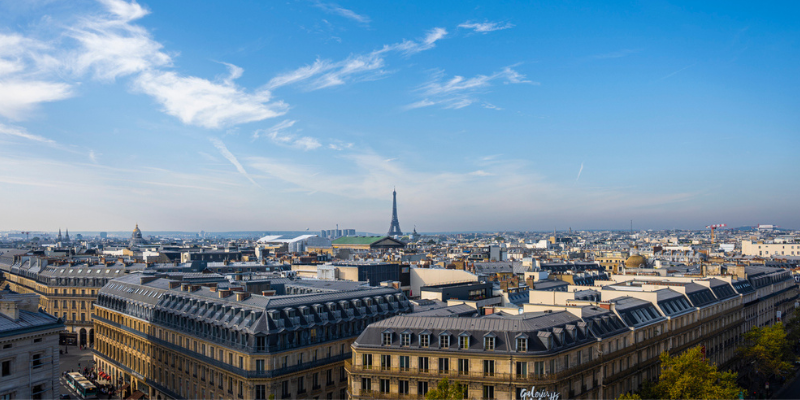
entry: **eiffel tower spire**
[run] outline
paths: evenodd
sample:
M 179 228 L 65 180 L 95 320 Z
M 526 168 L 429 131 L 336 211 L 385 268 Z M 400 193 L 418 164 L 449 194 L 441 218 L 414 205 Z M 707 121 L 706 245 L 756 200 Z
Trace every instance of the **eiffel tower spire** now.
M 392 219 L 388 233 L 389 236 L 402 236 L 403 234 L 400 228 L 397 213 L 396 194 L 396 190 L 393 189 L 393 204 Z

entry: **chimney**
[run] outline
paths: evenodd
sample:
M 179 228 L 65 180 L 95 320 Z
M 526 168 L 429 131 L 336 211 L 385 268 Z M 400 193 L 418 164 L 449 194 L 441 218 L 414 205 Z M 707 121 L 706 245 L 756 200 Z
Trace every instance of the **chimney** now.
M 230 296 L 232 291 L 228 289 L 220 289 L 222 290 L 218 290 L 219 298 L 224 298 Z
M 185 283 L 181 283 L 181 291 L 190 291 L 190 289 L 191 285 Z
M 263 291 L 262 292 L 262 296 L 273 296 L 277 293 L 276 292 L 275 290 L 265 290 Z
M 140 279 L 139 280 L 141 285 L 151 282 L 157 279 L 157 277 L 153 276 L 143 276 L 145 277 L 140 277 Z
M 217 283 L 210 283 L 206 285 L 208 285 L 211 292 L 216 292 L 217 290 Z
M 179 286 L 180 286 L 180 282 L 178 281 L 169 281 L 169 289 L 173 289 Z
M 16 323 L 19 319 L 19 311 L 16 302 L 12 301 L 0 301 L 0 314 L 4 315 Z
M 242 301 L 247 299 L 250 297 L 250 293 L 248 292 L 236 292 L 236 300 L 238 301 Z
M 192 292 L 199 290 L 202 287 L 199 285 L 191 285 L 190 290 Z

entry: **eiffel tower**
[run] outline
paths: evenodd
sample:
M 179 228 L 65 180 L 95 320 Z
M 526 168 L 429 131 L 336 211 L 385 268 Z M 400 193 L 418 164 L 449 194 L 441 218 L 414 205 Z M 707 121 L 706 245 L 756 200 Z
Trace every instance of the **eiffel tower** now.
M 397 215 L 396 196 L 396 190 L 393 190 L 393 206 L 392 219 L 388 233 L 388 236 L 402 236 L 403 234 L 400 228 L 398 219 Z

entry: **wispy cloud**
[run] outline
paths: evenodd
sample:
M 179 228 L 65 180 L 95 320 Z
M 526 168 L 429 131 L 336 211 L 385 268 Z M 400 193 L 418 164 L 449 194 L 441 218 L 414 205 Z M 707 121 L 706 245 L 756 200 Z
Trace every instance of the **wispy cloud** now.
M 270 102 L 271 96 L 270 92 L 263 90 L 249 94 L 231 82 L 215 82 L 192 76 L 183 76 L 173 72 L 149 71 L 141 74 L 133 83 L 137 89 L 151 96 L 164 107 L 163 112 L 176 117 L 184 123 L 209 128 L 216 128 L 277 117 L 288 112 L 288 106 L 282 101 Z
M 576 179 L 576 183 L 578 181 L 584 168 L 584 163 L 582 162 L 579 169 Z
M 62 100 L 72 96 L 72 90 L 70 85 L 62 83 L 30 80 L 13 80 L 0 81 L 0 114 L 12 120 L 18 120 L 26 118 L 32 109 L 41 103 Z
M 362 15 L 333 3 L 316 2 L 316 6 L 321 9 L 327 13 L 341 16 L 355 21 L 366 25 L 370 23 L 370 19 L 367 15 Z
M 497 110 L 499 111 L 503 110 L 503 109 L 493 104 L 486 102 L 485 101 L 482 105 L 484 108 Z
M 238 172 L 246 178 L 254 185 L 260 187 L 250 176 L 238 160 L 228 149 L 223 142 L 218 139 L 214 138 L 208 138 L 211 142 L 217 149 L 223 157 L 233 164 Z
M 403 107 L 407 110 L 437 105 L 441 105 L 445 109 L 458 109 L 466 107 L 478 101 L 477 96 L 477 91 L 491 86 L 493 81 L 501 81 L 507 84 L 519 84 L 524 83 L 539 84 L 529 80 L 522 74 L 513 69 L 513 65 L 490 75 L 479 75 L 469 78 L 457 75 L 447 79 L 442 71 L 437 71 L 431 80 L 416 90 L 425 98 Z M 500 109 L 486 102 L 483 107 L 489 108 Z
M 11 119 L 21 119 L 39 103 L 65 99 L 73 95 L 73 87 L 82 76 L 89 75 L 100 82 L 112 82 L 121 77 L 133 76 L 132 89 L 151 96 L 162 106 L 165 113 L 176 117 L 185 124 L 213 129 L 277 117 L 287 112 L 288 106 L 280 101 L 272 101 L 269 90 L 246 91 L 233 82 L 245 72 L 241 67 L 226 63 L 228 74 L 215 81 L 171 71 L 172 56 L 163 50 L 163 45 L 154 39 L 149 31 L 135 22 L 150 12 L 134 1 L 112 0 L 99 0 L 105 11 L 82 16 L 73 24 L 62 28 L 61 34 L 48 41 L 27 38 L 19 34 L 0 36 L 0 114 Z
M 19 127 L 5 125 L 0 122 L 0 135 L 12 136 L 47 144 L 56 144 L 56 142 L 50 139 L 45 138 L 41 136 L 29 133 L 23 128 Z
M 318 59 L 313 63 L 274 77 L 265 85 L 264 90 L 273 90 L 280 87 L 293 84 L 304 83 L 307 90 L 317 90 L 340 85 L 350 82 L 373 79 L 389 73 L 383 69 L 386 65 L 386 56 L 393 52 L 409 55 L 434 48 L 436 42 L 447 36 L 447 31 L 443 28 L 434 28 L 426 33 L 425 37 L 417 41 L 405 40 L 399 43 L 388 45 L 368 53 L 352 55 L 345 59 L 337 62 Z
M 336 140 L 332 143 L 328 143 L 328 148 L 332 150 L 339 151 L 345 150 L 353 148 L 354 144 L 352 143 L 347 143 L 337 140 Z
M 299 149 L 307 151 L 316 149 L 322 146 L 320 142 L 314 138 L 305 136 L 300 137 L 294 132 L 288 132 L 296 124 L 296 120 L 285 120 L 267 129 L 257 130 L 253 133 L 253 138 L 266 137 L 276 144 Z
M 510 23 L 489 22 L 485 22 L 481 23 L 468 21 L 458 25 L 458 28 L 471 29 L 478 33 L 484 33 L 484 34 L 495 31 L 500 30 L 508 29 L 514 27 L 514 25 Z

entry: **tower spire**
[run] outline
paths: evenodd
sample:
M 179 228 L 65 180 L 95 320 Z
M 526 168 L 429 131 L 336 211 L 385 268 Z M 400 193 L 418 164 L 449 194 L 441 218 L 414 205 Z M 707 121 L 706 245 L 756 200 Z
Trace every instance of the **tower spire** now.
M 389 231 L 388 232 L 388 236 L 402 236 L 403 234 L 400 228 L 397 213 L 396 192 L 396 188 L 393 188 L 393 203 L 392 218 Z

